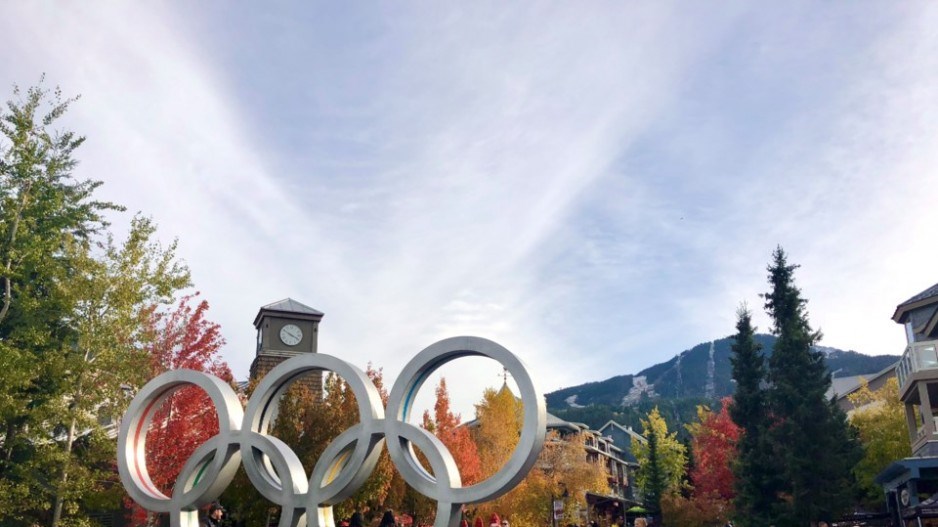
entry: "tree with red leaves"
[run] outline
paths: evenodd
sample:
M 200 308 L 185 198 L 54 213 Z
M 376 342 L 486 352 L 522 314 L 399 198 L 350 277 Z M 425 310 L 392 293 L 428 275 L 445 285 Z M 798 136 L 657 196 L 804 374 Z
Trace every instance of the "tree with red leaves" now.
M 193 306 L 199 293 L 182 297 L 174 310 L 167 312 L 152 311 L 146 330 L 152 377 L 173 369 L 187 369 L 205 372 L 231 383 L 232 375 L 226 363 L 220 360 L 218 354 L 225 341 L 221 335 L 219 325 L 205 318 L 210 305 L 203 299 Z M 181 469 L 194 450 L 218 432 L 217 414 L 207 394 L 195 387 L 184 387 L 171 395 L 162 405 L 156 414 L 147 433 L 147 464 L 152 481 L 162 492 L 169 495 Z M 132 525 L 156 525 L 159 519 L 128 500 Z
M 477 449 L 467 427 L 461 425 L 461 416 L 452 412 L 445 378 L 441 378 L 440 382 L 435 391 L 436 399 L 432 418 L 429 411 L 424 411 L 422 427 L 438 437 L 452 455 L 460 473 L 462 486 L 468 486 L 481 480 L 481 463 Z M 408 488 L 404 500 L 410 507 L 414 516 L 421 520 L 425 519 L 432 522 L 435 517 L 435 505 L 433 501 Z M 422 452 L 418 452 L 418 458 L 425 468 L 431 469 Z
M 475 442 L 471 438 L 468 428 L 461 425 L 461 416 L 452 412 L 450 408 L 450 403 L 445 378 L 441 378 L 440 383 L 436 390 L 436 401 L 434 407 L 434 415 L 431 420 L 429 411 L 424 411 L 423 422 L 424 428 L 435 434 L 448 449 L 453 456 L 457 466 L 459 468 L 463 486 L 473 485 L 481 479 L 481 463 Z
M 740 436 L 740 427 L 734 423 L 729 414 L 729 407 L 732 403 L 732 398 L 723 398 L 721 410 L 716 413 L 703 406 L 698 407 L 698 422 L 687 426 L 692 435 L 692 448 L 696 463 L 690 474 L 695 496 L 711 495 L 726 500 L 732 500 L 735 495 L 732 467 L 736 456 L 736 445 Z

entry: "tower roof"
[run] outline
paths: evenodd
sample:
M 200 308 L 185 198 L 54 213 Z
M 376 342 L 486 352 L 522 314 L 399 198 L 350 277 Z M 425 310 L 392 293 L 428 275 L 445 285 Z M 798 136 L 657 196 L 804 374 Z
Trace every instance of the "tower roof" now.
M 312 320 L 320 320 L 325 314 L 319 311 L 288 297 L 284 299 L 261 307 L 256 316 L 254 322 L 255 328 L 259 325 L 261 318 L 266 314 L 277 314 Z

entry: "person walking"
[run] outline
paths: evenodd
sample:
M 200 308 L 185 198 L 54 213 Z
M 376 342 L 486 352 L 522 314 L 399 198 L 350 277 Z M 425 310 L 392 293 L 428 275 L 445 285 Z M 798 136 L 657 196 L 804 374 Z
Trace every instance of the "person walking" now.
M 213 502 L 210 506 L 205 516 L 199 521 L 199 527 L 221 527 L 223 518 L 225 513 L 225 510 L 219 502 Z

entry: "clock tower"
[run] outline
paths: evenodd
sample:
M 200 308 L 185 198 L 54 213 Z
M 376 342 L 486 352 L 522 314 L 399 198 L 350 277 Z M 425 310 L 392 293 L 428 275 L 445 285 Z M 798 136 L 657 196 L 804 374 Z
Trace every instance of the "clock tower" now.
M 323 313 L 290 298 L 262 306 L 253 321 L 257 331 L 256 356 L 250 368 L 250 376 L 252 380 L 258 380 L 277 365 L 289 358 L 305 353 L 316 353 L 318 349 L 318 327 Z M 322 376 L 320 372 L 305 374 L 301 381 L 318 394 L 322 394 Z

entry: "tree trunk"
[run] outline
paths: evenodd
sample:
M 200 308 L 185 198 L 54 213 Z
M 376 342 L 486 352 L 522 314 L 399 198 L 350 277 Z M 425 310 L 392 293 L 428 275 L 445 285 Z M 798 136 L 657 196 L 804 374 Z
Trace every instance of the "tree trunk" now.
M 63 468 L 59 487 L 56 492 L 53 510 L 53 515 L 51 527 L 57 527 L 60 520 L 64 502 L 63 496 L 64 488 L 68 480 L 70 456 L 74 441 L 76 430 L 76 419 L 73 417 L 70 424 L 65 448 L 66 454 L 65 466 Z
M 11 421 L 7 423 L 7 429 L 4 438 L 4 453 L 5 461 L 9 462 L 12 458 L 16 438 L 17 428 L 14 422 Z

